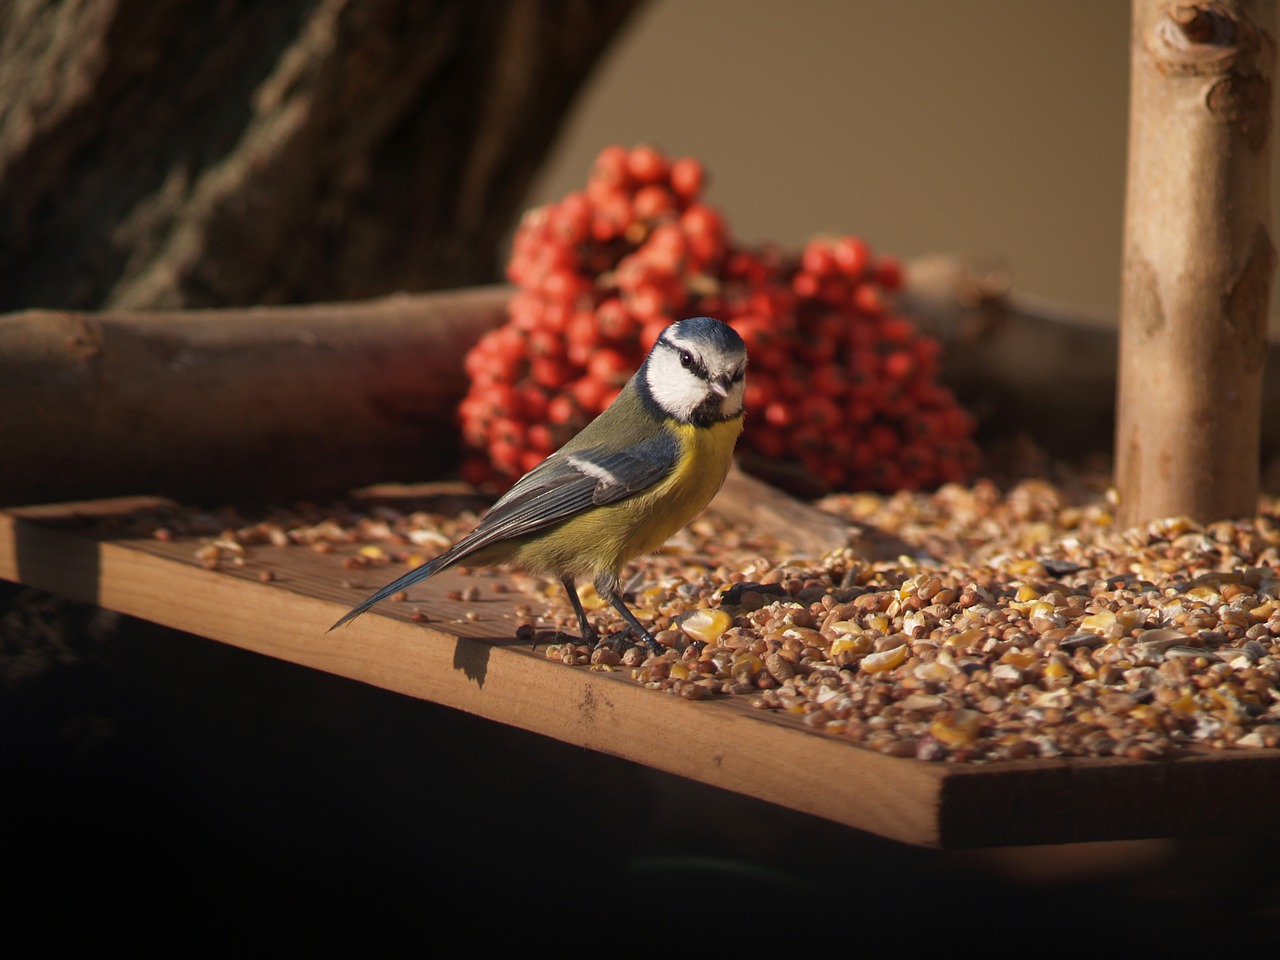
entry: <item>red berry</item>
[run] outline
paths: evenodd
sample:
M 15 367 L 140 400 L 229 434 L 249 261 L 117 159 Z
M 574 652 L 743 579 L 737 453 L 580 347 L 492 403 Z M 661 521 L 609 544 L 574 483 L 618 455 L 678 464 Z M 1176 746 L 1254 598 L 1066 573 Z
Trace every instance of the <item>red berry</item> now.
M 804 299 L 816 298 L 821 288 L 821 280 L 812 273 L 797 273 L 792 282 L 792 288 L 796 295 Z
M 560 242 L 569 246 L 576 246 L 587 241 L 590 235 L 592 212 L 590 202 L 584 193 L 571 193 L 555 206 L 550 215 L 549 232 Z
M 673 315 L 677 302 L 666 285 L 655 283 L 644 283 L 637 287 L 634 292 L 624 295 L 624 300 L 629 310 L 642 322 L 653 319 L 661 319 L 665 325 L 674 319 Z
M 595 315 L 596 324 L 600 334 L 614 341 L 626 340 L 638 335 L 640 325 L 618 297 L 609 297 L 596 308 Z
M 884 356 L 883 367 L 886 375 L 899 380 L 907 379 L 915 370 L 915 359 L 912 353 L 907 350 L 896 350 Z
M 862 313 L 869 316 L 880 316 L 884 311 L 886 306 L 884 297 L 881 288 L 869 283 L 864 282 L 857 285 L 852 294 L 854 303 L 857 309 Z
M 783 402 L 775 401 L 768 404 L 763 411 L 764 421 L 774 427 L 789 427 L 793 422 L 792 410 L 789 404 Z
M 860 239 L 852 236 L 844 236 L 835 241 L 832 248 L 832 252 L 836 265 L 841 272 L 853 280 L 861 279 L 870 262 L 870 251 L 868 245 Z
M 713 208 L 701 203 L 695 203 L 687 208 L 681 217 L 680 223 L 689 239 L 690 248 L 694 256 L 705 264 L 717 262 L 726 254 L 726 232 L 723 216 Z
M 690 251 L 690 244 L 683 230 L 678 224 L 671 222 L 664 222 L 655 227 L 642 249 L 645 257 L 656 269 L 674 276 L 683 273 L 686 260 Z
M 668 170 L 668 161 L 658 150 L 648 145 L 640 145 L 631 149 L 627 156 L 626 169 L 632 178 L 642 184 L 654 183 L 666 177 Z
M 671 324 L 667 317 L 657 316 L 644 321 L 640 334 L 640 345 L 646 353 L 651 349 L 664 329 Z
M 593 288 L 592 281 L 567 268 L 558 268 L 550 271 L 544 278 L 540 286 L 540 292 L 545 298 L 574 306 L 582 298 L 589 298 Z
M 629 156 L 627 149 L 619 145 L 611 145 L 602 149 L 594 162 L 591 175 L 591 184 L 609 188 L 625 187 L 629 184 L 630 176 L 627 169 Z
M 570 423 L 580 415 L 580 409 L 576 400 L 569 394 L 561 393 L 551 397 L 548 402 L 546 415 L 549 422 L 556 425 Z
M 572 395 L 582 410 L 591 417 L 603 410 L 603 398 L 608 387 L 598 379 L 591 376 L 584 376 L 575 381 L 570 388 Z
M 556 445 L 551 428 L 546 423 L 531 423 L 526 433 L 526 440 L 529 450 L 538 454 L 542 458 L 554 451 Z
M 563 337 L 554 331 L 546 327 L 539 327 L 530 332 L 527 343 L 527 354 L 531 361 L 547 358 L 563 358 L 565 351 L 565 342 Z
M 631 205 L 627 196 L 621 192 L 611 191 L 595 199 L 595 205 L 591 226 L 591 236 L 598 242 L 604 242 L 623 236 L 632 223 L 632 214 Z
M 548 395 L 546 391 L 534 383 L 528 382 L 516 390 L 512 402 L 513 407 L 521 417 L 532 424 L 538 424 L 546 418 L 548 403 Z
M 895 258 L 883 255 L 878 261 L 875 267 L 875 281 L 887 290 L 894 291 L 901 289 L 903 282 L 903 272 L 900 262 Z
M 749 417 L 742 447 L 764 457 L 790 460 L 822 484 L 892 490 L 960 479 L 979 464 L 972 419 L 937 378 L 940 346 L 891 310 L 891 294 L 902 285 L 902 267 L 893 257 L 874 258 L 866 241 L 851 235 L 813 240 L 795 255 L 771 246 L 735 247 L 722 213 L 698 199 L 705 185 L 704 167 L 694 158 L 671 160 L 651 146 L 614 146 L 598 154 L 585 189 L 525 214 L 515 232 L 506 274 L 520 288 L 510 303 L 508 324 L 481 338 L 463 362 L 472 387 L 457 409 L 466 444 L 485 449 L 492 471 L 467 464 L 470 476 L 509 481 L 571 436 L 610 402 L 665 327 L 680 316 L 711 315 L 731 323 L 747 343 L 752 365 L 745 392 Z
M 702 164 L 694 158 L 682 157 L 673 162 L 670 169 L 669 179 L 672 190 L 683 200 L 687 203 L 692 202 L 702 191 L 705 178 L 704 170 Z
M 657 184 L 650 184 L 643 187 L 636 193 L 632 203 L 632 210 L 635 220 L 654 221 L 666 217 L 672 217 L 676 214 L 677 206 L 676 198 L 668 188 Z
M 804 249 L 801 260 L 802 269 L 806 272 L 820 278 L 830 275 L 836 270 L 836 262 L 831 248 L 825 241 L 811 241 Z
M 587 369 L 590 376 L 605 384 L 620 385 L 628 379 L 632 371 L 630 363 L 619 351 L 610 349 L 596 351 L 590 360 Z
M 536 449 L 527 449 L 519 455 L 519 471 L 521 474 L 529 472 L 539 465 L 545 458 L 545 454 Z
M 558 389 L 566 383 L 571 373 L 571 365 L 564 360 L 551 357 L 540 357 L 534 359 L 531 364 L 531 375 L 535 382 L 550 389 Z
M 599 326 L 596 315 L 591 310 L 578 310 L 571 317 L 565 328 L 565 336 L 569 343 L 589 350 L 594 348 L 599 342 Z

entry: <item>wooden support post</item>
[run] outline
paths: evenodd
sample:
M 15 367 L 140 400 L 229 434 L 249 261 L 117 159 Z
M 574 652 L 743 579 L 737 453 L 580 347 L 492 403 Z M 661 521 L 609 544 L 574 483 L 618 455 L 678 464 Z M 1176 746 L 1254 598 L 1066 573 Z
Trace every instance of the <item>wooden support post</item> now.
M 1133 0 L 1130 126 L 1119 362 L 1116 461 L 1121 523 L 1132 524 L 1167 515 L 1186 515 L 1201 521 L 1254 514 L 1259 486 L 1259 443 L 1267 310 L 1275 259 L 1269 224 L 1272 78 L 1275 56 L 1273 0 L 1220 0 L 1191 4 L 1161 0 Z

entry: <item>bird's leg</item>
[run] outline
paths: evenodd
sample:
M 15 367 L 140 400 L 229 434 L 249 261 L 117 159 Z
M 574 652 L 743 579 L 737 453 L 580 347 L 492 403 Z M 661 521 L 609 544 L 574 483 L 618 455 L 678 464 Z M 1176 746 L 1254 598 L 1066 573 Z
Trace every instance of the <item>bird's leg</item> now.
M 656 639 L 638 620 L 625 604 L 621 597 L 614 595 L 610 599 L 613 606 L 630 626 L 637 639 L 649 648 L 653 653 L 658 654 L 665 653 L 665 648 Z
M 595 579 L 597 593 L 608 600 L 628 624 L 635 637 L 655 654 L 662 654 L 666 650 L 640 622 L 618 594 L 618 579 L 616 574 L 606 572 Z
M 582 642 L 590 645 L 594 648 L 599 642 L 599 636 L 589 622 L 576 589 L 575 580 L 571 575 L 561 578 L 561 582 L 565 589 L 576 616 L 580 630 Z

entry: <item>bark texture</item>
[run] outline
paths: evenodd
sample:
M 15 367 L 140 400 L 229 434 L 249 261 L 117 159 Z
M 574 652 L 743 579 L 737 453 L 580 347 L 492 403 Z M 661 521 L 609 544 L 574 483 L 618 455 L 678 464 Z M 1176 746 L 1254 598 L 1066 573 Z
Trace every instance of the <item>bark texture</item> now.
M 373 481 L 441 476 L 457 460 L 458 434 L 454 413 L 468 386 L 463 357 L 480 333 L 505 320 L 508 288 L 484 287 L 332 304 L 211 311 L 74 313 L 62 311 L 27 311 L 0 317 L 0 446 L 6 465 L 0 472 L 0 505 L 147 493 L 225 503 L 233 500 L 336 495 Z
M 1126 209 L 1116 441 L 1116 469 L 1121 521 L 1130 525 L 1163 516 L 1184 515 L 1203 521 L 1254 514 L 1259 490 L 1259 445 L 1267 312 L 1276 256 L 1270 233 L 1270 111 L 1275 53 L 1275 6 L 1272 0 L 1224 0 L 1190 5 L 1162 0 L 1135 0 L 1133 7 L 1130 138 Z
M 639 0 L 228 0 L 21 0 L 0 5 L 0 312 L 31 308 L 114 309 L 203 307 L 328 301 L 490 282 L 497 279 L 502 238 L 583 80 Z

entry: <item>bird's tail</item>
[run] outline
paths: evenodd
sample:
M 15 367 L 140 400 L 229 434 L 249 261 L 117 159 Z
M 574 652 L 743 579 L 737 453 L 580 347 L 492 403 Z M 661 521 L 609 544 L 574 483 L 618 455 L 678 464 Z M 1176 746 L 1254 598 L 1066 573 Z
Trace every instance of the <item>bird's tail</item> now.
M 469 545 L 464 540 L 432 560 L 411 570 L 380 589 L 354 607 L 333 624 L 327 632 L 334 630 L 359 616 L 378 603 L 407 588 L 414 584 L 426 579 L 470 553 Z

